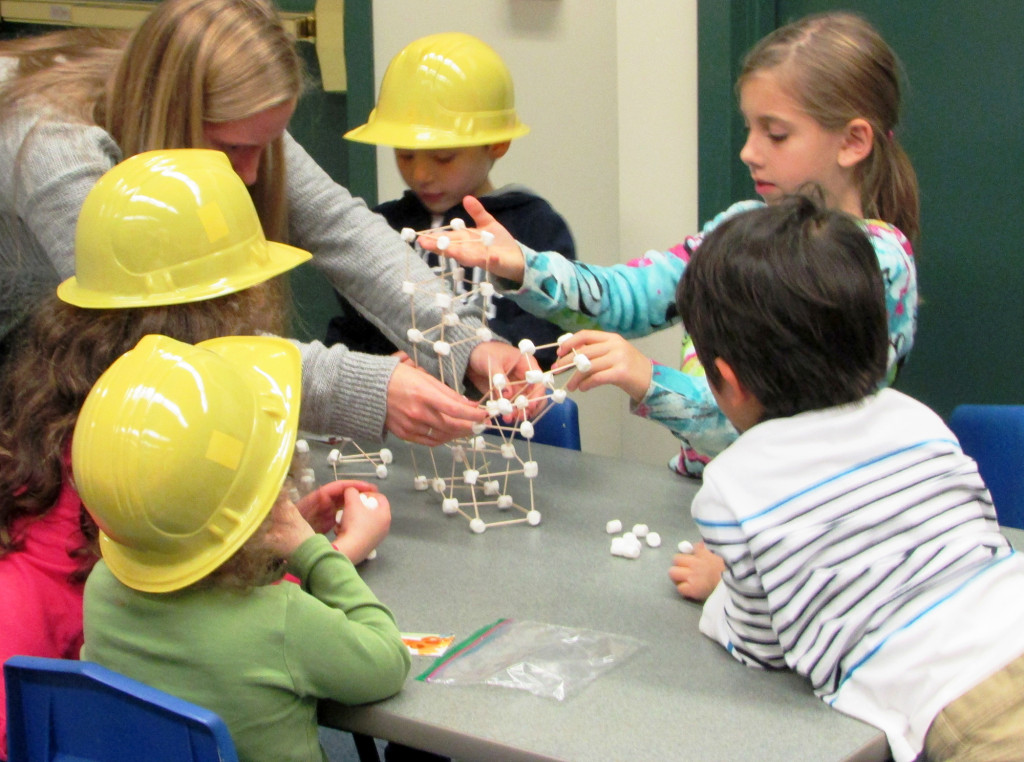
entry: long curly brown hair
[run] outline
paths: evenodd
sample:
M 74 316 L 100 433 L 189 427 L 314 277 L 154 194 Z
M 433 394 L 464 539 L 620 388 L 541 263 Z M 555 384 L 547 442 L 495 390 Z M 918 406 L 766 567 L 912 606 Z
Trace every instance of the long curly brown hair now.
M 68 445 L 82 404 L 97 379 L 117 358 L 130 349 L 146 334 L 163 334 L 191 344 L 221 336 L 267 333 L 285 335 L 287 324 L 286 299 L 281 277 L 245 290 L 214 299 L 176 305 L 130 309 L 83 309 L 64 303 L 54 296 L 40 304 L 22 331 L 10 357 L 6 360 L 0 391 L 0 557 L 18 550 L 24 540 L 17 528 L 19 520 L 46 515 L 55 502 L 66 479 L 70 478 L 67 460 Z M 79 519 L 88 544 L 77 552 L 83 559 L 83 577 L 97 557 L 96 527 L 83 508 Z

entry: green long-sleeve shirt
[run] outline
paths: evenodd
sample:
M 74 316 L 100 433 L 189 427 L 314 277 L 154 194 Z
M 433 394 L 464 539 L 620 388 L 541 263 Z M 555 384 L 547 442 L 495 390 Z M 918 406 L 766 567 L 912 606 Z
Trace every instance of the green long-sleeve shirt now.
M 192 589 L 160 594 L 139 592 L 120 583 L 101 561 L 87 580 L 85 595 L 85 645 L 81 656 L 214 711 L 227 721 L 241 760 L 327 760 L 319 746 L 316 717 L 317 700 L 324 697 L 351 704 L 375 701 L 394 694 L 403 686 L 411 661 L 392 616 L 361 579 L 349 559 L 332 549 L 328 539 L 320 534 L 304 542 L 289 560 L 289 571 L 302 581 L 301 587 L 288 581 L 242 593 L 220 588 Z

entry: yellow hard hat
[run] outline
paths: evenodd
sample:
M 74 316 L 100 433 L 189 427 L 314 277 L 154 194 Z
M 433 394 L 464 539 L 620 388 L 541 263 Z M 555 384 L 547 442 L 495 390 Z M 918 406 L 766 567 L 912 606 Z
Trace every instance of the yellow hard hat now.
M 494 50 L 477 38 L 464 33 L 441 33 L 419 39 L 405 47 L 390 63 L 383 77 L 378 101 L 365 124 L 346 133 L 345 138 L 355 141 L 408 149 L 438 149 L 488 145 L 513 139 L 526 134 L 530 129 L 520 122 L 515 111 L 513 82 L 508 69 Z
M 300 353 L 289 341 L 274 337 L 235 336 L 208 340 L 194 346 L 163 336 L 147 335 L 100 377 L 85 401 L 77 421 L 72 442 L 72 466 L 75 483 L 84 505 L 99 526 L 101 554 L 114 575 L 127 586 L 147 592 L 171 592 L 201 579 L 226 561 L 255 531 L 271 509 L 284 482 L 295 446 L 301 386 Z
M 224 153 L 205 149 L 175 149 L 140 153 L 120 163 L 103 175 L 86 197 L 76 227 L 75 256 L 76 275 L 61 283 L 56 293 L 64 301 L 83 308 L 132 308 L 184 303 L 217 297 L 248 288 L 289 270 L 312 257 L 308 252 L 279 243 L 267 242 L 249 192 Z

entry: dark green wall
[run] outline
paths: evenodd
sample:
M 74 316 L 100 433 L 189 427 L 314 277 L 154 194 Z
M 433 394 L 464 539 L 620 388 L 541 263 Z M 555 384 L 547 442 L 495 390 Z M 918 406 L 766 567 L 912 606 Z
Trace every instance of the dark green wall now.
M 289 128 L 292 134 L 330 176 L 373 206 L 377 200 L 377 179 L 374 147 L 343 140 L 343 135 L 348 129 L 362 123 L 373 106 L 375 97 L 372 39 L 372 0 L 345 0 L 344 32 L 348 89 L 347 93 L 324 93 L 320 85 L 318 64 L 313 45 L 309 43 L 298 43 L 313 83 L 300 102 Z M 338 310 L 333 291 L 311 264 L 305 264 L 292 272 L 291 285 L 296 312 L 294 334 L 303 339 L 323 339 L 327 322 Z
M 737 65 L 744 51 L 764 32 L 808 13 L 840 8 L 863 13 L 881 32 L 903 62 L 906 75 L 903 122 L 898 132 L 918 172 L 922 203 L 922 234 L 916 249 L 922 302 L 916 344 L 896 386 L 947 416 L 957 403 L 1020 403 L 1024 361 L 1024 225 L 1020 212 L 1024 181 L 1021 165 L 1024 154 L 1024 47 L 1019 40 L 1024 24 L 1024 3 L 1012 0 L 850 0 L 840 3 L 817 0 L 700 0 L 700 213 L 705 220 L 733 200 L 753 196 L 748 174 L 737 158 L 743 137 L 732 90 Z

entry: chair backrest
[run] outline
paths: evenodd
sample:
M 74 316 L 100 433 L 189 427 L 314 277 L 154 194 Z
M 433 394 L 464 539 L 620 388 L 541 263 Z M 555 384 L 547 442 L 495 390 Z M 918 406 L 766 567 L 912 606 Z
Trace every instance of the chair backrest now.
M 963 451 L 977 462 L 980 473 L 990 490 L 1000 525 L 1024 529 L 1024 405 L 966 404 L 955 407 L 948 424 L 960 442 Z
M 579 451 L 581 447 L 578 406 L 576 402 L 570 398 L 566 398 L 560 403 L 550 402 L 535 423 L 535 432 L 532 441 L 537 443 L 556 446 Z
M 226 724 L 217 714 L 91 662 L 14 655 L 3 666 L 7 700 L 8 753 L 10 762 L 55 762 L 61 760 L 80 762 L 238 762 L 237 754 Z

